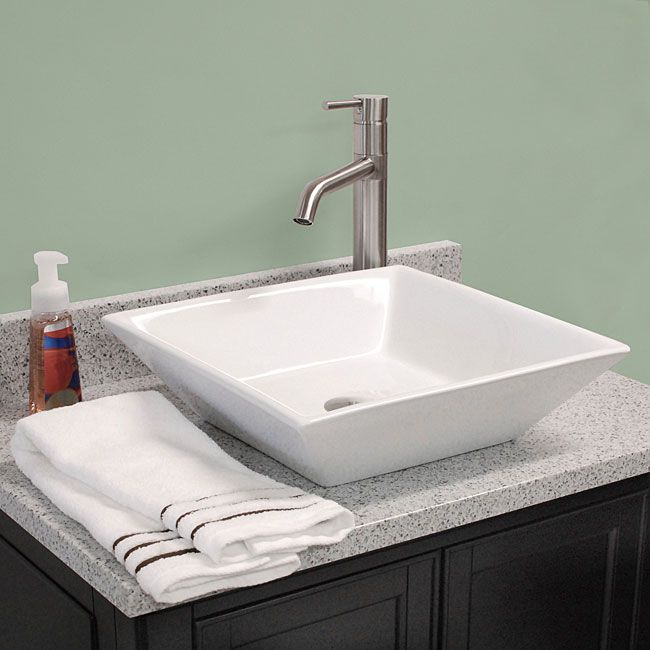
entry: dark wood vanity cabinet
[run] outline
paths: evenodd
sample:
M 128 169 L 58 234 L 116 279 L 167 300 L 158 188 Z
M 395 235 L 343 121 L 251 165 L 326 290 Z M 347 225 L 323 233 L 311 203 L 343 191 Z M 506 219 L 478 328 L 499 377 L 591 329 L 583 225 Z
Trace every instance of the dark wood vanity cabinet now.
M 507 530 L 456 546 L 445 551 L 445 601 L 443 635 L 445 648 L 497 648 L 501 650 L 564 648 L 629 648 L 632 640 L 635 618 L 637 579 L 641 577 L 641 530 L 648 493 L 642 492 Z
M 650 565 L 645 560 L 647 554 L 650 475 L 645 475 L 302 572 L 272 583 L 226 593 L 135 619 L 127 618 L 5 516 L 0 519 L 0 530 L 7 541 L 0 543 L 0 648 L 58 648 L 216 650 L 235 648 L 250 650 L 427 648 L 457 650 L 650 648 Z
M 15 648 L 66 648 L 70 650 L 84 650 L 92 646 L 94 631 L 93 616 L 63 590 L 7 543 L 0 539 L 0 647 L 4 649 Z
M 413 613 L 406 610 L 411 602 L 409 598 L 409 574 L 412 568 L 404 564 L 396 567 L 374 570 L 354 577 L 335 581 L 330 585 L 314 587 L 227 615 L 201 620 L 194 624 L 195 646 L 202 649 L 220 648 L 265 649 L 282 648 L 288 650 L 308 649 L 313 650 L 330 650 L 335 647 L 374 650 L 390 650 L 407 647 L 407 619 Z M 425 625 L 427 612 L 423 612 Z

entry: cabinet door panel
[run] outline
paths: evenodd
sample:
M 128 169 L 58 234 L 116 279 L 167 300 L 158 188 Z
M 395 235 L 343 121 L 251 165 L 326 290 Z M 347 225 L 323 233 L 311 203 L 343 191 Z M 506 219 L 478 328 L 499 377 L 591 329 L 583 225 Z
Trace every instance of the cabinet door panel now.
M 640 535 L 645 497 L 644 493 L 601 504 L 493 535 L 448 549 L 445 556 L 446 574 L 443 634 L 445 648 L 509 649 L 588 648 L 629 647 L 632 633 L 640 549 Z
M 0 537 L 0 648 L 15 650 L 31 650 L 43 648 L 50 650 L 87 650 L 93 646 L 93 617 Z
M 196 646 L 203 650 L 212 650 L 226 648 L 240 648 L 248 650 L 291 649 L 328 650 L 334 648 L 380 650 L 406 647 L 407 566 L 390 570 L 381 570 L 307 590 L 229 615 L 197 622 L 195 629 Z

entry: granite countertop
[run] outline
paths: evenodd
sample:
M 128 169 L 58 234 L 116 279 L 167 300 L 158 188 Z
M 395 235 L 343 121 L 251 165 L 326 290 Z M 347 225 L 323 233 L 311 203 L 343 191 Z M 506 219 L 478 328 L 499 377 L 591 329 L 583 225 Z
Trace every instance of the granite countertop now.
M 133 390 L 159 389 L 228 453 L 250 467 L 277 480 L 340 502 L 355 514 L 357 526 L 343 542 L 329 547 L 313 547 L 301 555 L 303 570 L 571 494 L 650 471 L 650 387 L 609 371 L 545 418 L 518 440 L 389 474 L 331 488 L 321 488 L 276 461 L 210 425 L 199 421 L 138 359 L 102 327 L 100 317 L 107 312 L 240 289 L 341 272 L 351 269 L 351 258 L 337 259 L 76 303 L 73 314 L 86 400 Z M 26 415 L 28 312 L 0 315 L 0 472 L 0 508 L 130 618 L 167 608 L 144 594 L 127 571 L 78 524 L 61 513 L 17 468 L 7 447 L 17 419 Z M 390 250 L 389 264 L 403 264 L 459 282 L 461 275 L 461 246 L 453 242 L 443 241 Z
M 135 377 L 86 389 L 86 399 L 133 390 L 159 389 L 233 457 L 274 479 L 312 491 L 341 503 L 355 514 L 357 527 L 343 542 L 330 547 L 314 547 L 301 555 L 303 569 L 367 552 L 613 482 L 650 471 L 650 387 L 609 371 L 601 376 L 515 441 L 389 474 L 331 488 L 321 488 L 258 451 L 207 424 L 201 422 L 153 376 Z M 138 616 L 168 607 L 152 600 L 114 558 L 88 535 L 84 528 L 61 513 L 16 467 L 7 448 L 16 420 L 25 414 L 23 406 L 17 407 L 5 402 L 0 408 L 0 508 L 129 617 Z

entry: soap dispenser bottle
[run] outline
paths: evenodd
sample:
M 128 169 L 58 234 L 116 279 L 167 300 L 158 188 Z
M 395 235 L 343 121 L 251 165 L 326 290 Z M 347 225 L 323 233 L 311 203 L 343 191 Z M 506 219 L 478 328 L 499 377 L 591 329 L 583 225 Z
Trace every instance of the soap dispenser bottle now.
M 61 406 L 71 405 L 81 400 L 81 387 L 72 319 L 69 310 L 69 299 L 67 283 L 59 280 L 57 265 L 68 263 L 68 258 L 62 253 L 55 251 L 40 251 L 33 256 L 38 269 L 38 281 L 31 288 L 32 313 L 31 318 L 29 370 L 29 405 L 32 413 Z

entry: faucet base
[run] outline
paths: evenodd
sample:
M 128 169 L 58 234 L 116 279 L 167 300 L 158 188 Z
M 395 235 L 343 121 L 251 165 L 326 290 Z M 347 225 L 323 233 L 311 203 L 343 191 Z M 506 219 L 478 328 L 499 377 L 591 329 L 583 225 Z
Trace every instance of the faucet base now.
M 387 221 L 386 214 L 387 184 L 385 179 L 375 179 L 369 178 L 355 182 L 353 186 L 353 225 L 354 229 L 353 270 L 362 270 L 386 266 L 387 260 Z

